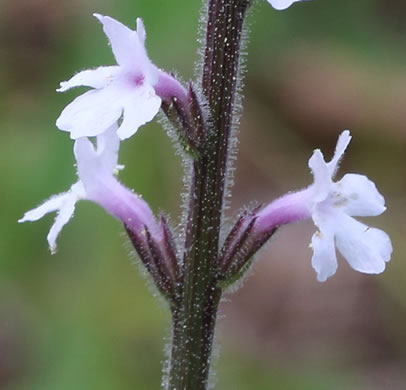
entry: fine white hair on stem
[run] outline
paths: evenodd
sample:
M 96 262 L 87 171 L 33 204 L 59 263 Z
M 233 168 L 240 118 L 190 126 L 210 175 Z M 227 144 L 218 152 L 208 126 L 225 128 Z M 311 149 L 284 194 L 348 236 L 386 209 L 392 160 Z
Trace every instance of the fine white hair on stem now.
M 248 15 L 245 19 L 240 40 L 240 51 L 238 61 L 238 70 L 234 96 L 234 101 L 232 107 L 232 121 L 230 127 L 227 164 L 225 178 L 223 200 L 223 212 L 220 233 L 220 247 L 226 236 L 226 230 L 224 226 L 229 219 L 225 213 L 230 208 L 231 200 L 231 192 L 230 190 L 234 183 L 234 174 L 235 172 L 234 163 L 237 159 L 239 141 L 238 137 L 239 131 L 240 120 L 243 110 L 243 99 L 244 77 L 247 70 L 247 49 L 249 42 L 249 38 L 250 24 L 248 19 L 251 8 L 247 10 Z M 205 56 L 206 31 L 208 15 L 208 2 L 204 1 L 200 11 L 200 14 L 197 40 L 199 43 L 198 53 L 198 58 L 195 64 L 195 68 L 194 72 L 198 93 L 203 97 L 203 92 L 199 83 L 203 72 Z M 188 208 L 189 192 L 182 198 L 184 199 L 182 223 L 186 221 Z M 203 108 L 207 110 L 206 113 L 210 124 L 210 111 L 207 102 L 204 102 Z M 186 176 L 185 186 L 187 192 L 189 182 Z M 185 169 L 189 166 L 186 164 Z

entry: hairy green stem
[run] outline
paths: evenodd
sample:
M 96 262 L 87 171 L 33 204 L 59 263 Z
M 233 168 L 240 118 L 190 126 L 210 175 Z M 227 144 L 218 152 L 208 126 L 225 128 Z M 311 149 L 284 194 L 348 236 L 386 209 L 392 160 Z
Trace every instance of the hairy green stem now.
M 218 265 L 219 243 L 229 162 L 229 149 L 233 120 L 235 96 L 238 79 L 241 39 L 245 15 L 249 4 L 248 0 L 208 0 L 206 40 L 202 78 L 202 88 L 210 108 L 211 126 L 202 154 L 193 161 L 185 244 L 180 295 L 172 309 L 173 325 L 171 354 L 169 364 L 167 390 L 206 390 L 208 385 L 213 342 L 217 311 L 221 295 L 221 290 L 218 285 Z

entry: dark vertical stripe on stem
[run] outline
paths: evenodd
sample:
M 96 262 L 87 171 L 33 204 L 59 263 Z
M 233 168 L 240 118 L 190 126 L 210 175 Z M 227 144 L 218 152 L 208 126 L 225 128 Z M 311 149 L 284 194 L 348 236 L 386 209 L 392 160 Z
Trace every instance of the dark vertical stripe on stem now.
M 241 38 L 245 15 L 249 4 L 248 0 L 209 0 L 208 7 L 205 53 L 202 78 L 202 88 L 210 109 L 210 127 L 207 140 L 201 149 L 201 155 L 193 161 L 193 169 L 191 181 L 183 264 L 182 273 L 182 293 L 173 311 L 174 322 L 171 355 L 169 365 L 167 389 L 172 390 L 207 390 L 215 325 L 218 305 L 222 293 L 218 285 L 218 271 L 219 239 L 223 210 L 223 204 L 227 175 L 230 139 L 233 121 L 235 96 L 238 80 Z

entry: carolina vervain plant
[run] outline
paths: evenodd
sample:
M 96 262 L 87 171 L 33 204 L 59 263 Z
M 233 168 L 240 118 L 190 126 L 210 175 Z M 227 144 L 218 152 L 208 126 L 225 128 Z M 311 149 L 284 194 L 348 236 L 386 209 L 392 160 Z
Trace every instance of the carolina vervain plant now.
M 37 208 L 26 213 L 20 222 L 37 220 L 50 211 L 59 211 L 47 239 L 53 253 L 56 248 L 56 237 L 73 214 L 76 201 L 86 199 L 97 203 L 122 222 L 139 256 L 157 288 L 168 303 L 172 316 L 172 331 L 171 350 L 163 383 L 164 388 L 170 390 L 203 390 L 208 388 L 213 339 L 219 302 L 226 287 L 241 278 L 249 267 L 252 257 L 280 226 L 312 217 L 318 229 L 312 239 L 313 255 L 312 264 L 320 281 L 324 281 L 337 270 L 336 246 L 354 269 L 367 273 L 378 273 L 383 271 L 392 251 L 390 239 L 382 230 L 367 227 L 352 217 L 377 215 L 385 211 L 384 200 L 370 180 L 363 175 L 347 174 L 339 182 L 332 182 L 340 160 L 351 139 L 349 131 L 341 133 L 332 161 L 326 162 L 320 150 L 315 150 L 308 163 L 314 177 L 314 183 L 303 190 L 287 194 L 262 208 L 243 210 L 228 233 L 223 221 L 226 195 L 231 191 L 230 170 L 234 155 L 239 98 L 241 47 L 246 16 L 252 0 L 209 0 L 204 4 L 206 17 L 202 64 L 198 79 L 184 85 L 172 75 L 156 67 L 149 59 L 145 47 L 146 33 L 141 19 L 137 19 L 137 30 L 133 31 L 112 18 L 95 14 L 110 42 L 118 65 L 79 72 L 68 81 L 61 83 L 60 93 L 78 85 L 93 88 L 77 98 L 64 109 L 56 123 L 74 139 L 74 152 L 77 164 L 78 181 L 66 192 L 52 197 Z M 147 202 L 117 181 L 119 142 L 133 136 L 140 126 L 153 119 L 161 108 L 173 128 L 174 138 L 184 152 L 187 183 L 189 193 L 183 217 L 184 225 L 181 237 L 175 237 L 172 228 L 163 215 L 156 219 Z M 268 0 L 277 9 L 287 8 L 296 1 Z M 97 137 L 95 146 L 88 138 Z

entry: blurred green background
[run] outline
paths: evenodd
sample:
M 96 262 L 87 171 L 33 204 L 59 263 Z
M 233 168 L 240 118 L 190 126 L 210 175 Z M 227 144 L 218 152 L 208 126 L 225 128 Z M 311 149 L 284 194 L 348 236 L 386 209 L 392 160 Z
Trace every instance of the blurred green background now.
M 386 272 L 376 277 L 352 272 L 341 257 L 338 273 L 324 284 L 318 283 L 310 264 L 311 250 L 307 247 L 314 229 L 310 222 L 284 228 L 260 255 L 252 273 L 238 292 L 223 302 L 218 337 L 221 346 L 214 380 L 217 389 L 349 390 L 404 389 L 406 381 L 406 266 L 403 254 L 405 250 L 406 130 L 406 3 L 400 0 L 319 0 L 297 5 L 282 13 L 274 11 L 264 0 L 258 0 L 249 18 L 250 32 L 246 61 L 245 94 L 240 147 L 230 217 L 254 199 L 265 203 L 289 190 L 301 188 L 312 182 L 306 163 L 315 146 L 332 155 L 338 133 L 349 127 L 354 138 L 339 173 L 356 172 L 368 175 L 386 197 L 388 212 L 365 222 L 385 229 L 393 238 L 394 254 Z M 69 134 L 58 131 L 54 124 L 60 110 L 81 91 L 56 94 L 58 84 L 79 70 L 115 63 L 99 23 L 90 15 L 94 12 L 110 15 L 132 27 L 138 15 L 146 22 L 149 55 L 156 65 L 176 73 L 184 80 L 192 79 L 197 58 L 200 0 L 175 1 L 129 0 L 56 1 L 50 0 L 0 0 L 0 169 L 2 181 L 0 202 L 0 388 L 5 390 L 158 389 L 170 331 L 168 310 L 151 295 L 151 289 L 139 271 L 121 225 L 93 203 L 81 202 L 59 239 L 59 252 L 51 257 L 45 240 L 53 215 L 33 224 L 18 225 L 16 219 L 51 195 L 67 190 L 76 178 Z M 174 223 L 178 222 L 182 187 L 180 158 L 156 120 L 123 144 L 120 159 L 126 166 L 120 179 L 147 199 L 155 211 L 168 210 Z

